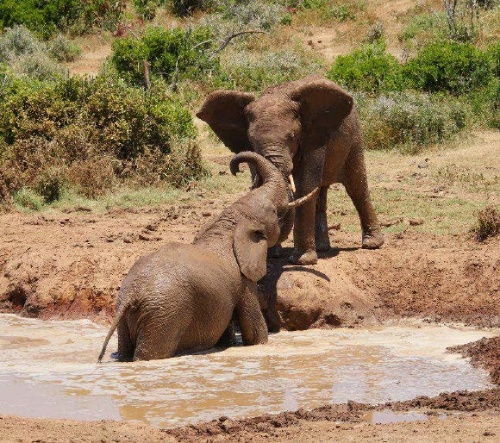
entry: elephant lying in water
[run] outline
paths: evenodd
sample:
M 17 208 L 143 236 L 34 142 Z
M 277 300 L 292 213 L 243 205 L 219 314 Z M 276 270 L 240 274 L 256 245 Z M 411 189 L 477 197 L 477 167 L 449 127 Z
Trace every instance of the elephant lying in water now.
M 250 345 L 268 342 L 268 330 L 259 305 L 257 294 L 257 281 L 266 274 L 267 248 L 276 244 L 280 231 L 280 223 L 287 211 L 311 198 L 314 193 L 289 204 L 286 183 L 279 171 L 267 160 L 256 153 L 242 152 L 231 159 L 230 168 L 232 173 L 237 174 L 241 162 L 252 164 L 262 180 L 262 186 L 252 190 L 223 211 L 220 216 L 203 228 L 196 236 L 192 244 L 168 243 L 159 250 L 138 260 L 125 278 L 118 294 L 117 314 L 104 343 L 98 361 L 102 360 L 108 343 L 115 329 L 118 328 L 118 361 L 145 360 L 167 358 L 183 352 L 204 350 L 214 347 L 229 326 L 234 313 L 239 323 L 244 344 Z
M 196 116 L 207 122 L 224 144 L 236 153 L 242 150 L 253 150 L 270 160 L 285 177 L 291 177 L 290 184 L 297 183 L 298 196 L 304 195 L 316 188 L 320 188 L 319 196 L 297 210 L 294 218 L 293 210 L 286 217 L 278 243 L 284 242 L 294 225 L 294 261 L 301 264 L 312 264 L 317 262 L 317 252 L 330 249 L 326 214 L 327 192 L 330 184 L 340 182 L 344 185 L 358 212 L 362 228 L 362 247 L 372 249 L 380 247 L 385 241 L 369 196 L 362 144 L 361 124 L 351 96 L 334 83 L 320 76 L 312 76 L 269 88 L 257 99 L 250 93 L 221 90 L 211 93 Z

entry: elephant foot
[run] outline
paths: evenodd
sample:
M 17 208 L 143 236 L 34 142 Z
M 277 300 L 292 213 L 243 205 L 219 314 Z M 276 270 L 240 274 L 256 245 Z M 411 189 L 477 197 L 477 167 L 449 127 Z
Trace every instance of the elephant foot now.
M 318 257 L 316 251 L 312 250 L 314 251 L 308 251 L 302 254 L 298 253 L 296 253 L 290 257 L 290 261 L 295 264 L 304 265 L 309 265 L 316 264 L 318 260 Z
M 316 243 L 316 250 L 320 252 L 325 252 L 330 250 L 330 248 L 331 248 L 329 239 L 326 239 L 322 240 L 317 240 Z
M 276 245 L 268 249 L 268 258 L 279 258 L 282 256 L 283 250 L 282 246 L 280 244 L 276 244 Z
M 369 233 L 363 233 L 362 244 L 362 249 L 377 249 L 381 247 L 384 243 L 384 236 L 383 234 L 380 230 Z

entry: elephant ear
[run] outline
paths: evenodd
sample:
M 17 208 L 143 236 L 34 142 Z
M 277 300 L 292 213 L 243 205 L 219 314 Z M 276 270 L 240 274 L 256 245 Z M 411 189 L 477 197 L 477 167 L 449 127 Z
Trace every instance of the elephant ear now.
M 300 105 L 301 118 L 305 136 L 315 139 L 308 140 L 304 140 L 305 143 L 311 145 L 323 145 L 331 135 L 332 131 L 336 130 L 340 125 L 345 117 L 349 115 L 353 107 L 353 99 L 347 92 L 334 83 L 326 79 L 319 77 L 310 77 L 298 83 L 297 87 L 292 91 L 291 96 L 292 100 L 297 101 Z
M 214 92 L 208 96 L 202 107 L 197 113 L 197 117 L 209 124 L 209 125 L 221 140 L 231 151 L 236 153 L 247 150 L 251 150 L 251 145 L 247 135 L 248 123 L 244 111 L 245 107 L 256 98 L 252 94 L 233 91 L 220 90 Z
M 263 277 L 264 277 L 267 271 L 266 265 L 267 257 L 267 250 L 268 246 L 263 225 L 247 219 L 242 219 L 236 226 L 233 243 L 233 249 L 242 274 L 249 279 L 256 282 Z

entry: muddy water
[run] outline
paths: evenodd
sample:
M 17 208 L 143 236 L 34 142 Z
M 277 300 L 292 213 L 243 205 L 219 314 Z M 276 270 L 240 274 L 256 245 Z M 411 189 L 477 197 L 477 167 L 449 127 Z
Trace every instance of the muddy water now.
M 96 360 L 107 329 L 86 320 L 57 322 L 21 318 L 11 315 L 0 315 L 0 414 L 88 420 L 99 419 L 121 419 L 146 422 L 156 426 L 168 427 L 207 420 L 221 416 L 239 417 L 311 407 L 350 400 L 372 403 L 410 399 L 418 395 L 435 395 L 440 392 L 462 389 L 477 390 L 490 386 L 486 372 L 474 369 L 460 356 L 444 352 L 447 346 L 467 343 L 499 332 L 425 325 L 384 327 L 367 330 L 337 329 L 279 333 L 271 336 L 268 345 L 249 347 L 239 346 L 220 351 L 149 362 L 118 363 L 109 359 L 98 366 Z M 107 349 L 116 350 L 116 334 Z

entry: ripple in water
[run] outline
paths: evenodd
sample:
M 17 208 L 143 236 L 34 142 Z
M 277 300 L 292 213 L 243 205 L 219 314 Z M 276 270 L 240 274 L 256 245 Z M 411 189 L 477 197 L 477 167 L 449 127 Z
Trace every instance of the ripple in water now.
M 486 336 L 494 336 L 498 331 L 483 331 L 432 325 L 382 327 L 362 330 L 345 329 L 287 332 L 271 335 L 269 344 L 251 347 L 238 346 L 218 351 L 147 362 L 119 363 L 109 360 L 99 365 L 96 360 L 106 333 L 106 328 L 86 320 L 74 321 L 45 321 L 21 318 L 13 315 L 0 315 L 0 413 L 49 418 L 70 418 L 83 420 L 120 419 L 149 423 L 155 426 L 168 427 L 208 420 L 224 415 L 235 418 L 350 401 L 377 403 L 410 399 L 420 395 L 432 396 L 444 391 L 485 389 L 490 386 L 486 372 L 475 369 L 458 355 L 446 353 L 446 347 L 474 341 Z M 110 351 L 116 349 L 116 334 L 108 346 Z

